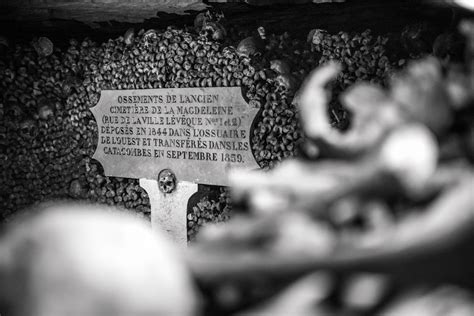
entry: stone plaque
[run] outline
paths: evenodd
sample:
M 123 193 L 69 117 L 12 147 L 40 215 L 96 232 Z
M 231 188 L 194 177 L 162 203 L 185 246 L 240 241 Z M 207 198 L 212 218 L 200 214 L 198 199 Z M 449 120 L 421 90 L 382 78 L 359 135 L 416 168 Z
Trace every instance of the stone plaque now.
M 204 184 L 227 185 L 226 170 L 235 167 L 253 169 L 259 168 L 252 153 L 250 143 L 250 128 L 258 109 L 250 106 L 243 98 L 239 87 L 215 88 L 186 88 L 127 90 L 103 90 L 98 104 L 91 109 L 98 125 L 98 145 L 93 157 L 102 163 L 105 175 L 119 177 L 156 179 L 160 170 L 167 168 L 174 172 L 178 180 Z

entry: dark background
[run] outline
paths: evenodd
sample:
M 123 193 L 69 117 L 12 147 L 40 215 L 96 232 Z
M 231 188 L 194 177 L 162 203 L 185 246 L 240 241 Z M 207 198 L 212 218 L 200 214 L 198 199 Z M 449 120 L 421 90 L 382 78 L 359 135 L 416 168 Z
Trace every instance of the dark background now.
M 369 28 L 376 32 L 385 33 L 398 31 L 408 24 L 416 22 L 427 21 L 435 27 L 442 28 L 450 25 L 452 12 L 445 6 L 420 0 L 349 0 L 339 3 L 309 3 L 301 0 L 285 1 L 272 0 L 250 1 L 212 1 L 190 0 L 173 1 L 169 0 L 140 0 L 136 1 L 112 0 L 2 0 L 0 4 L 0 33 L 17 38 L 39 36 L 47 36 L 54 40 L 89 37 L 94 40 L 99 41 L 121 35 L 130 27 L 141 28 L 165 28 L 170 24 L 178 27 L 191 26 L 197 12 L 211 6 L 224 12 L 226 18 L 236 27 L 247 28 L 262 26 L 274 33 L 290 32 L 294 36 L 306 37 L 309 28 L 323 28 L 330 32 L 347 31 L 360 31 Z M 465 12 L 459 11 L 458 14 L 462 16 Z

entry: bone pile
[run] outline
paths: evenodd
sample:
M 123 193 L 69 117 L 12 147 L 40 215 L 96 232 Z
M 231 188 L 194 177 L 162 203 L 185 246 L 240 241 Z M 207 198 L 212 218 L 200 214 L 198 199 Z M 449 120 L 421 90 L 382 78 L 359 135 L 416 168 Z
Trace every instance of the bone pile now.
M 44 36 L 28 42 L 17 39 L 0 37 L 0 158 L 3 167 L 0 176 L 0 203 L 2 219 L 32 204 L 55 199 L 87 200 L 134 210 L 148 217 L 150 209 L 148 196 L 135 179 L 106 177 L 101 166 L 91 158 L 97 142 L 97 126 L 89 109 L 96 104 L 102 89 L 127 89 L 241 86 L 247 102 L 262 108 L 252 132 L 251 146 L 256 160 L 264 170 L 271 169 L 279 162 L 297 153 L 302 136 L 297 109 L 292 102 L 295 92 L 310 69 L 329 59 L 339 60 L 344 69 L 333 88 L 335 94 L 354 80 L 365 79 L 382 82 L 391 68 L 385 53 L 386 37 L 372 35 L 370 31 L 351 34 L 343 32 L 330 34 L 322 30 L 311 31 L 311 36 L 298 39 L 288 33 L 274 34 L 267 30 L 236 30 L 219 14 L 208 12 L 197 15 L 194 28 L 180 29 L 172 27 L 162 30 L 129 30 L 122 36 L 98 44 L 87 38 L 80 40 L 71 39 L 68 43 L 55 43 Z M 219 197 L 205 199 L 193 208 L 188 217 L 189 235 L 192 240 L 202 223 L 228 220 L 230 211 L 228 194 L 218 190 Z M 334 103 L 330 111 L 332 125 L 344 127 L 348 121 L 347 113 Z

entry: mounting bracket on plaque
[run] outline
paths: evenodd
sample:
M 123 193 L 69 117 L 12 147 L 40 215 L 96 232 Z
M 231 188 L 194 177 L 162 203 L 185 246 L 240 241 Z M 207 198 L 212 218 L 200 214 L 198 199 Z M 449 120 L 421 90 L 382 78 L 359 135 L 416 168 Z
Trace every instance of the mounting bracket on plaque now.
M 187 213 L 187 204 L 189 199 L 198 189 L 198 185 L 194 183 L 185 181 L 178 182 L 172 170 L 168 169 L 164 169 L 160 171 L 157 180 L 144 179 L 140 179 L 140 186 L 147 191 L 150 199 L 151 209 L 151 226 L 167 232 L 171 239 L 177 244 L 181 246 L 186 246 L 187 242 L 187 223 L 186 219 Z
M 186 244 L 187 236 L 186 220 L 187 202 L 190 196 L 197 191 L 197 184 L 227 185 L 227 171 L 232 168 L 258 169 L 259 167 L 252 153 L 250 142 L 250 128 L 259 109 L 251 106 L 243 99 L 240 87 L 215 88 L 185 88 L 126 90 L 103 90 L 96 106 L 90 109 L 98 123 L 98 144 L 93 157 L 103 165 L 105 175 L 140 179 L 140 185 L 147 191 L 150 198 L 153 229 L 165 229 L 179 244 Z

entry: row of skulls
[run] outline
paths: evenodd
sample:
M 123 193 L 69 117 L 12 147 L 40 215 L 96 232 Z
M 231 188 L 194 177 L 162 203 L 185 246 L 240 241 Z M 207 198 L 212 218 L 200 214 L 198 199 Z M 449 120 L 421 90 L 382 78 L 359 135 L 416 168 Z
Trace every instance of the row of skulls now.
M 100 165 L 91 160 L 97 141 L 97 126 L 88 108 L 97 104 L 102 89 L 134 89 L 179 87 L 241 86 L 243 94 L 250 104 L 261 108 L 252 135 L 251 145 L 254 155 L 262 168 L 271 168 L 279 161 L 295 154 L 302 135 L 299 129 L 298 114 L 292 102 L 295 91 L 310 69 L 319 63 L 322 54 L 331 48 L 323 46 L 316 50 L 314 41 L 297 40 L 288 34 L 269 34 L 262 28 L 244 33 L 230 28 L 225 29 L 223 18 L 219 14 L 205 13 L 196 18 L 196 32 L 170 27 L 165 30 L 128 30 L 124 35 L 99 44 L 85 38 L 82 42 L 71 39 L 67 48 L 61 50 L 45 37 L 36 39 L 30 43 L 0 44 L 3 49 L 0 61 L 2 125 L 0 141 L 9 149 L 0 157 L 9 165 L 3 172 L 1 206 L 8 213 L 45 199 L 70 197 L 123 206 L 149 212 L 149 199 L 136 180 L 105 177 Z M 241 42 L 229 42 L 234 38 L 242 35 Z M 219 209 L 227 208 L 226 203 L 219 203 Z

